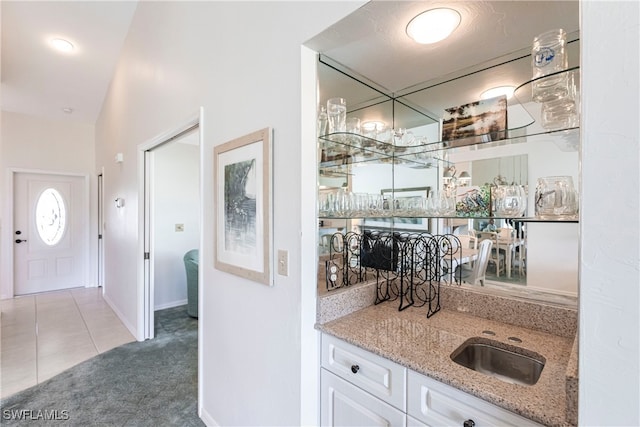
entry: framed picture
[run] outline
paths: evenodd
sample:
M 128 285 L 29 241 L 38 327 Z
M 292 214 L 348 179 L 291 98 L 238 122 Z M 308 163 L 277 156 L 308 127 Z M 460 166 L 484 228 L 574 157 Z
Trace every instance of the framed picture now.
M 271 170 L 271 128 L 266 128 L 214 147 L 215 232 L 215 268 L 267 285 L 272 285 L 271 259 L 271 227 L 271 189 L 272 185 Z
M 372 218 L 365 218 L 363 224 L 365 228 L 379 228 L 377 227 L 388 228 L 393 224 L 394 229 L 403 230 L 409 230 L 430 231 L 430 222 L 428 218 L 404 216 L 400 214 L 393 218 L 386 217 Z M 394 203 L 396 210 L 410 203 L 414 199 L 426 199 L 430 191 L 431 187 L 410 187 L 412 188 L 382 189 L 381 193 L 386 203 Z
M 463 146 L 477 143 L 494 141 L 506 138 L 507 118 L 507 102 L 506 95 L 478 101 L 460 106 L 445 109 L 442 127 L 442 141 L 446 141 L 449 147 Z

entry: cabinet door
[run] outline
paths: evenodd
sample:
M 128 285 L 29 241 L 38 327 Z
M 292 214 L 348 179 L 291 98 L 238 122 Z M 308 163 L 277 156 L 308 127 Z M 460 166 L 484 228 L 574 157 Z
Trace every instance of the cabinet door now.
M 430 427 L 443 426 L 462 426 L 466 420 L 473 420 L 475 427 L 496 426 L 539 426 L 541 425 L 476 397 L 412 371 L 408 371 L 408 414 Z
M 328 370 L 352 383 L 404 412 L 406 408 L 406 368 L 398 364 L 340 340 L 331 335 L 322 334 L 322 366 Z
M 406 417 L 404 413 L 324 369 L 321 369 L 321 426 L 354 426 L 368 427 L 381 426 L 406 427 Z
M 428 426 L 419 420 L 415 418 L 408 415 L 407 416 L 407 427 L 428 427 Z

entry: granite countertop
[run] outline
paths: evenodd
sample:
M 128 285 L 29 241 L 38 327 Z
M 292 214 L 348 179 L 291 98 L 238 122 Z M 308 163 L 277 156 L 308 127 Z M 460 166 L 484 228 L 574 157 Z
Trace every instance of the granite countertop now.
M 427 320 L 425 307 L 411 307 L 403 311 L 398 311 L 396 301 L 368 307 L 327 323 L 316 325 L 319 330 L 391 360 L 415 371 L 457 388 L 536 422 L 551 426 L 570 425 L 566 420 L 567 408 L 565 387 L 567 370 L 574 342 L 572 339 L 444 309 Z M 547 360 L 537 384 L 531 386 L 511 384 L 456 364 L 449 358 L 452 352 L 471 337 L 482 337 L 538 353 Z M 516 337 L 522 340 L 520 344 L 508 341 L 508 337 Z M 487 330 L 495 332 L 494 337 L 482 333 Z

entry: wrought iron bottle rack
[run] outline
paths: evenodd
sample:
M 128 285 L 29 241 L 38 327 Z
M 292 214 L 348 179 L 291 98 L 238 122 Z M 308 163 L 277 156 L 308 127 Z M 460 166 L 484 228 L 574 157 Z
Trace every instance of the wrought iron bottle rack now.
M 461 284 L 461 270 L 453 270 L 452 266 L 459 265 L 462 251 L 460 240 L 453 234 L 437 235 L 424 232 L 411 233 L 407 232 L 375 231 L 366 230 L 361 233 L 350 232 L 345 234 L 339 233 L 332 234 L 330 241 L 329 259 L 325 262 L 327 291 L 330 291 L 375 279 L 376 283 L 376 303 L 399 300 L 399 311 L 411 306 L 421 307 L 427 305 L 427 318 L 440 311 L 440 283 L 453 284 Z

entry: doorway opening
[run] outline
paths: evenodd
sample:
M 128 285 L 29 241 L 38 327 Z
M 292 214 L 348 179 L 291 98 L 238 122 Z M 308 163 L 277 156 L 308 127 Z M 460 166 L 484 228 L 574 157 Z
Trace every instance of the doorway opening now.
M 144 339 L 151 339 L 155 337 L 155 311 L 186 305 L 185 316 L 197 317 L 199 289 L 197 256 L 200 250 L 201 204 L 200 179 L 200 135 L 199 120 L 181 128 L 142 147 L 144 178 L 144 240 Z M 195 272 L 191 276 L 188 267 L 193 271 L 195 254 Z

